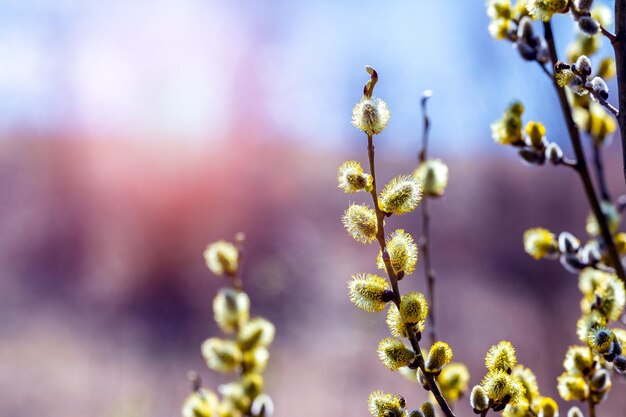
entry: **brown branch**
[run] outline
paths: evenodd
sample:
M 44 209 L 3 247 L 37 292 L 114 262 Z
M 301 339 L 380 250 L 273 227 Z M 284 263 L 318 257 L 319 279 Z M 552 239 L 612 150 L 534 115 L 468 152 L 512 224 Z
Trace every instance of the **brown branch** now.
M 376 183 L 375 166 L 374 158 L 375 154 L 372 135 L 368 135 L 368 154 L 370 175 L 372 176 L 372 189 L 370 193 L 372 197 L 377 219 L 377 234 L 376 238 L 380 246 L 382 252 L 382 256 L 387 274 L 391 283 L 394 294 L 393 302 L 399 309 L 401 300 L 401 296 L 398 285 L 398 278 L 394 271 L 389 258 L 386 247 L 384 227 L 384 219 L 385 215 L 379 207 Z M 424 358 L 422 355 L 418 339 L 414 330 L 411 326 L 406 326 L 407 334 L 409 340 L 412 348 L 416 356 L 415 360 L 424 374 L 429 387 L 439 406 L 446 417 L 456 417 L 443 396 L 436 382 L 434 375 L 426 371 Z
M 420 241 L 424 270 L 424 274 L 427 282 L 428 296 L 430 304 L 430 309 L 428 317 L 429 323 L 429 333 L 431 344 L 436 342 L 435 298 L 435 273 L 431 266 L 430 247 L 430 217 L 428 207 L 428 196 L 424 195 L 421 203 L 422 231 L 422 235 Z M 421 105 L 423 117 L 423 122 L 422 145 L 419 154 L 419 164 L 425 163 L 427 159 L 430 125 L 430 119 L 427 112 L 427 101 L 432 95 L 432 91 L 426 90 L 421 100 Z
M 553 78 L 553 84 L 557 93 L 562 111 L 570 138 L 576 157 L 576 169 L 582 182 L 593 213 L 600 227 L 602 239 L 608 250 L 612 265 L 621 280 L 626 282 L 626 277 L 624 270 L 605 216 L 601 209 L 588 169 L 585 155 L 580 136 L 580 133 L 573 119 L 570 106 L 564 89 L 559 86 Z M 550 57 L 553 65 L 556 65 L 558 58 L 555 42 L 550 22 L 544 22 L 545 37 L 548 45 Z M 622 0 L 626 5 L 626 0 Z
M 626 109 L 626 0 L 615 0 L 615 38 L 612 42 L 615 54 L 617 73 L 618 101 L 620 109 Z M 622 146 L 623 166 L 624 178 L 626 182 L 626 111 L 620 111 L 617 118 Z

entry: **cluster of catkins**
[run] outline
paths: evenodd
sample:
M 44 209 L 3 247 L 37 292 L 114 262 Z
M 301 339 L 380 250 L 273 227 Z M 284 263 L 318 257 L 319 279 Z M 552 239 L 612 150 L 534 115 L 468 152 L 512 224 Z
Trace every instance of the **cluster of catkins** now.
M 530 121 L 524 126 L 522 120 L 522 116 L 525 108 L 521 102 L 515 101 L 505 110 L 501 119 L 491 124 L 492 136 L 495 142 L 502 145 L 508 145 L 519 148 L 519 154 L 522 159 L 529 164 L 542 165 L 547 161 L 556 165 L 563 162 L 563 152 L 560 146 L 555 142 L 549 142 L 546 137 L 546 131 L 545 127 L 542 123 L 535 121 Z
M 374 199 L 374 208 L 366 203 L 350 205 L 341 219 L 349 235 L 359 242 L 366 244 L 377 240 L 385 250 L 379 250 L 374 264 L 385 273 L 385 277 L 371 273 L 355 274 L 349 284 L 349 297 L 356 307 L 369 312 L 379 312 L 387 308 L 387 323 L 391 336 L 380 341 L 377 351 L 382 364 L 391 371 L 398 371 L 415 381 L 420 381 L 428 389 L 424 375 L 417 360 L 425 358 L 423 363 L 424 371 L 436 378 L 442 394 L 452 401 L 458 399 L 467 389 L 469 375 L 464 365 L 451 363 L 452 351 L 448 345 L 440 340 L 431 346 L 428 355 L 417 355 L 412 346 L 406 346 L 402 339 L 414 336 L 419 342 L 428 313 L 428 304 L 423 294 L 418 292 L 411 292 L 402 296 L 392 288 L 391 279 L 398 281 L 414 272 L 418 257 L 418 247 L 411 235 L 401 228 L 384 237 L 384 218 L 414 212 L 424 194 L 431 197 L 441 196 L 446 188 L 448 179 L 448 168 L 439 160 L 425 160 L 411 175 L 401 175 L 394 178 L 378 194 L 375 188 L 375 178 L 363 169 L 357 160 L 349 160 L 340 165 L 337 176 L 339 187 L 346 193 L 365 192 Z M 387 125 L 390 115 L 388 108 L 384 101 L 371 95 L 378 75 L 372 68 L 366 67 L 372 78 L 365 87 L 364 95 L 353 111 L 353 124 L 367 135 L 371 146 L 372 136 L 381 133 Z M 404 398 L 394 394 L 375 391 L 369 396 L 369 410 L 374 417 L 434 417 L 434 407 L 428 400 L 419 408 L 408 412 Z M 373 144 L 370 156 L 373 164 Z
M 221 394 L 221 399 L 211 390 L 197 386 L 194 391 L 186 400 L 182 408 L 182 417 L 270 417 L 273 413 L 273 405 L 270 397 L 264 393 L 264 379 L 262 374 L 266 367 L 269 357 L 268 347 L 274 339 L 275 329 L 273 324 L 264 318 L 250 318 L 250 301 L 248 295 L 239 288 L 224 288 L 219 291 L 213 301 L 214 319 L 221 330 L 232 338 L 211 337 L 202 343 L 201 351 L 209 368 L 217 372 L 237 375 L 237 380 L 220 386 L 217 391 Z M 208 246 L 204 254 L 207 265 L 214 274 L 229 277 L 235 282 L 238 278 L 239 262 L 239 250 L 234 244 L 224 241 L 218 241 Z
M 476 414 L 485 415 L 490 409 L 496 412 L 502 412 L 503 417 L 558 417 L 558 406 L 552 398 L 543 396 L 540 393 L 535 375 L 531 370 L 517 363 L 516 352 L 511 343 L 507 341 L 502 341 L 490 348 L 485 357 L 485 364 L 488 371 L 483 380 L 482 384 L 474 386 L 470 395 L 470 404 Z

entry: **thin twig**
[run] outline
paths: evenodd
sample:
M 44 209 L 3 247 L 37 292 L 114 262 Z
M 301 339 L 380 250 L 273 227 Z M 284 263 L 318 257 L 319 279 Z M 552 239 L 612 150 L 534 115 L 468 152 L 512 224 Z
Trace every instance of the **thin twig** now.
M 624 270 L 605 216 L 601 209 L 588 169 L 584 150 L 581 142 L 580 133 L 573 119 L 570 106 L 564 89 L 562 88 L 553 79 L 553 84 L 559 98 L 561 108 L 576 157 L 577 171 L 582 182 L 593 213 L 600 227 L 602 238 L 608 250 L 612 265 L 621 280 L 626 282 L 626 276 Z M 550 22 L 544 22 L 545 37 L 547 42 L 550 56 L 553 65 L 557 64 L 558 58 L 555 42 Z
M 431 266 L 430 249 L 430 217 L 428 207 L 428 196 L 424 194 L 421 204 L 422 232 L 422 236 L 420 240 L 424 271 L 427 283 L 428 295 L 430 306 L 428 318 L 429 322 L 429 332 L 431 344 L 436 343 L 435 296 L 435 273 Z M 427 159 L 430 125 L 430 119 L 427 112 L 427 101 L 432 95 L 431 90 L 425 91 L 421 100 L 421 106 L 423 117 L 423 124 L 422 145 L 419 154 L 419 164 L 425 163 Z
M 372 189 L 370 193 L 372 197 L 377 219 L 377 225 L 378 229 L 376 238 L 380 246 L 386 271 L 390 280 L 394 294 L 393 302 L 399 309 L 401 300 L 401 296 L 398 285 L 398 279 L 392 267 L 386 247 L 384 227 L 384 219 L 385 215 L 379 207 L 376 183 L 375 165 L 374 161 L 375 153 L 372 135 L 368 135 L 368 154 L 370 175 L 372 176 Z M 416 356 L 415 359 L 419 367 L 424 374 L 429 387 L 439 406 L 446 417 L 456 417 L 443 396 L 437 384 L 434 376 L 426 370 L 418 339 L 414 330 L 411 326 L 406 326 L 407 334 L 412 348 Z
M 603 35 L 609 39 L 612 44 L 616 42 L 617 40 L 617 39 L 616 35 L 606 29 L 605 27 L 601 26 L 600 25 L 600 30 Z
M 617 117 L 622 146 L 623 168 L 624 178 L 626 182 L 626 109 L 626 80 L 626 0 L 615 0 L 615 12 L 614 16 L 615 26 L 615 40 L 612 40 L 612 44 L 615 54 L 619 109 L 625 110 L 620 112 Z
M 610 195 L 608 188 L 605 174 L 603 161 L 601 153 L 601 149 L 599 145 L 594 141 L 593 142 L 592 146 L 594 163 L 597 179 L 599 186 L 601 199 L 608 202 L 612 201 Z

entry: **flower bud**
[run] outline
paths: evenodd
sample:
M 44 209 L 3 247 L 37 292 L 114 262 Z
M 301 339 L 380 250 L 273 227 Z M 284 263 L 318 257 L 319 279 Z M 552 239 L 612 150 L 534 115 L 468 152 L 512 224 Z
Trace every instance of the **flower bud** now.
M 545 22 L 549 21 L 553 14 L 558 13 L 563 13 L 566 9 L 569 0 L 552 0 L 548 1 L 544 0 L 529 0 L 527 4 L 527 9 L 530 15 L 531 16 L 536 19 L 540 19 Z
M 409 417 L 424 417 L 424 414 L 420 411 L 422 410 L 413 410 L 409 412 Z
M 612 384 L 611 379 L 609 372 L 605 369 L 600 369 L 595 372 L 590 380 L 590 387 L 593 391 L 601 393 L 605 392 L 610 389 Z
M 380 134 L 387 126 L 390 118 L 390 113 L 386 103 L 381 99 L 374 97 L 368 97 L 364 96 L 355 106 L 353 110 L 352 124 L 356 127 L 364 132 L 368 135 Z
M 377 351 L 378 352 L 378 356 L 384 366 L 390 370 L 395 371 L 402 367 L 406 366 L 413 360 L 415 356 L 414 352 L 406 348 L 402 341 L 398 339 L 389 337 L 384 339 L 379 343 Z
M 578 23 L 579 29 L 584 33 L 589 36 L 593 36 L 593 35 L 597 34 L 600 29 L 600 25 L 596 20 L 589 16 L 583 16 L 579 18 Z
M 537 413 L 537 417 L 558 417 L 559 413 L 558 412 L 558 406 L 552 398 L 548 397 L 540 397 L 537 403 L 536 407 L 538 411 Z
M 565 370 L 570 374 L 576 376 L 581 376 L 587 374 L 590 370 L 592 368 L 594 359 L 589 349 L 584 346 L 570 346 L 567 351 L 565 357 L 563 364 Z
M 583 13 L 588 13 L 591 9 L 592 3 L 593 5 L 593 0 L 575 0 L 574 2 L 574 6 L 578 12 Z
M 461 396 L 465 394 L 468 388 L 468 384 L 470 377 L 468 369 L 464 364 L 452 362 L 442 369 L 441 373 L 437 378 L 437 382 L 441 391 L 443 396 L 452 402 L 457 401 Z
M 546 159 L 550 161 L 554 165 L 561 163 L 563 159 L 563 152 L 560 146 L 557 143 L 553 142 L 548 144 L 545 151 L 545 155 Z
M 413 176 L 420 184 L 424 192 L 427 196 L 436 198 L 442 196 L 444 193 L 448 183 L 448 167 L 439 159 L 431 159 L 420 164 L 413 174 Z
M 425 362 L 426 371 L 431 372 L 437 372 L 451 361 L 453 354 L 452 350 L 446 342 L 437 341 L 431 346 L 430 351 L 428 357 Z
M 409 274 L 413 272 L 418 258 L 418 249 L 411 235 L 402 229 L 398 229 L 391 234 L 386 240 L 386 247 L 390 262 L 393 269 L 394 273 L 398 274 L 402 272 Z M 386 270 L 386 266 L 383 260 L 382 251 L 379 251 L 377 259 L 377 267 L 383 270 Z
M 359 242 L 364 243 L 369 243 L 376 238 L 378 227 L 376 214 L 374 210 L 365 204 L 358 205 L 356 204 L 351 204 L 345 212 L 342 218 L 342 223 L 350 235 Z
M 506 372 L 501 370 L 497 370 L 493 371 L 490 371 L 484 378 L 482 386 L 489 399 L 498 402 L 504 399 L 509 394 L 511 383 L 510 375 Z
M 577 58 L 577 59 L 575 63 L 575 68 L 578 73 L 585 76 L 589 76 L 591 74 L 592 70 L 592 65 L 590 60 L 586 55 L 582 55 Z
M 587 399 L 589 395 L 589 388 L 585 381 L 582 377 L 569 375 L 568 373 L 562 373 L 557 380 L 557 388 L 560 396 L 566 401 L 578 400 L 583 401 Z
M 534 149 L 523 148 L 518 151 L 519 155 L 522 159 L 522 160 L 531 165 L 540 165 L 544 164 L 545 160 L 545 156 L 543 152 L 538 151 Z
M 525 231 L 524 236 L 524 245 L 525 251 L 535 259 L 540 259 L 544 257 L 550 257 L 555 255 L 558 251 L 557 242 L 555 236 L 549 230 L 542 228 L 533 228 Z
M 432 403 L 428 401 L 427 401 L 422 404 L 421 408 L 422 414 L 423 412 L 424 417 L 435 417 L 435 409 Z
M 428 381 L 427 381 L 424 373 L 421 368 L 418 368 L 416 373 L 418 382 L 423 386 L 426 388 L 428 385 Z
M 231 243 L 222 240 L 211 244 L 207 247 L 203 254 L 208 268 L 216 275 L 231 275 L 235 274 L 238 268 L 238 260 L 239 254 L 237 248 Z
M 202 344 L 201 348 L 202 354 L 206 361 L 209 368 L 218 372 L 225 373 L 233 371 L 242 362 L 242 355 L 241 351 L 235 342 L 216 338 L 209 338 Z
M 500 370 L 507 372 L 514 367 L 517 362 L 515 351 L 515 349 L 509 341 L 500 341 L 497 345 L 491 346 L 485 357 L 485 365 L 489 371 Z
M 619 355 L 613 359 L 613 364 L 616 371 L 622 374 L 626 372 L 626 357 L 622 356 L 623 355 Z
M 379 206 L 384 212 L 399 215 L 413 211 L 417 206 L 421 200 L 422 196 L 422 191 L 420 186 L 416 180 L 411 176 L 405 175 L 394 177 L 382 190 L 379 197 Z
M 423 293 L 411 292 L 402 296 L 400 307 L 400 315 L 404 323 L 416 323 L 423 322 L 426 318 L 428 314 L 428 305 Z
M 385 301 L 385 296 L 386 292 L 391 290 L 390 284 L 386 279 L 374 274 L 364 273 L 366 274 L 358 274 L 353 276 L 349 284 L 349 294 L 351 302 L 360 309 L 370 312 L 378 312 L 382 310 L 389 300 Z
M 217 417 L 217 410 L 219 401 L 217 396 L 213 391 L 202 388 L 201 389 L 191 394 L 185 401 L 182 407 L 181 413 L 182 417 Z
M 269 351 L 264 347 L 258 347 L 243 353 L 243 358 L 242 363 L 243 367 L 247 372 L 256 373 L 260 373 L 264 371 L 267 365 L 269 358 Z
M 602 327 L 598 327 L 589 332 L 588 338 L 588 342 L 590 347 L 596 352 L 602 354 L 606 354 L 610 353 L 610 352 L 614 338 L 614 333 L 610 330 L 606 328 Z
M 584 417 L 584 415 L 580 409 L 581 408 L 575 407 L 571 407 L 573 408 L 570 408 L 567 414 L 567 417 Z
M 543 149 L 544 145 L 544 139 L 546 132 L 545 126 L 541 122 L 531 121 L 526 124 L 525 129 L 527 136 L 527 145 L 532 147 L 536 149 Z
M 345 193 L 354 193 L 361 190 L 365 190 L 367 191 L 371 190 L 373 179 L 369 174 L 364 173 L 359 161 L 350 160 L 352 161 L 345 161 L 339 168 L 337 178 L 339 186 Z
M 561 232 L 558 238 L 558 246 L 561 253 L 576 253 L 580 247 L 580 241 L 574 236 L 568 232 Z
M 582 262 L 587 265 L 592 265 L 596 263 L 601 260 L 601 255 L 598 246 L 594 244 L 588 243 L 581 250 L 579 254 Z
M 608 99 L 608 87 L 605 81 L 600 77 L 596 76 L 590 81 L 591 83 L 591 88 L 596 96 L 597 96 L 605 100 Z
M 273 324 L 264 318 L 254 318 L 245 324 L 240 330 L 237 337 L 239 345 L 243 351 L 247 351 L 259 346 L 267 347 L 272 343 L 275 333 L 275 328 Z
M 489 408 L 489 399 L 482 386 L 477 385 L 473 387 L 470 396 L 470 404 L 474 411 L 479 413 L 485 411 Z
M 272 417 L 274 414 L 274 405 L 271 397 L 267 394 L 264 393 L 257 396 L 252 403 L 250 410 L 252 417 Z
M 244 324 L 248 320 L 249 316 L 250 300 L 246 293 L 230 289 L 221 289 L 216 296 L 213 301 L 214 318 L 220 329 L 227 333 L 232 332 Z
M 402 397 L 389 393 L 384 393 L 381 391 L 374 391 L 369 395 L 368 404 L 368 409 L 373 417 L 402 417 L 404 413 L 404 400 Z
M 562 266 L 569 272 L 573 274 L 577 274 L 580 270 L 584 269 L 587 265 L 582 262 L 576 254 L 567 253 L 560 256 L 559 260 Z

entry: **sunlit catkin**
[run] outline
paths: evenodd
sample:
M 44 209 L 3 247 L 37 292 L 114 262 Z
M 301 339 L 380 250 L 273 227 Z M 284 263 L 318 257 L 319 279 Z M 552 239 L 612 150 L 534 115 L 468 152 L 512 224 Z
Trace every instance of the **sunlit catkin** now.
M 238 334 L 237 341 L 242 350 L 247 351 L 258 346 L 267 347 L 272 343 L 275 333 L 275 328 L 273 324 L 264 318 L 253 318 L 243 326 Z
M 515 353 L 515 349 L 509 341 L 500 341 L 497 345 L 491 346 L 485 357 L 485 365 L 489 371 L 500 370 L 507 371 L 513 368 L 517 362 Z
M 370 312 L 377 312 L 382 310 L 390 299 L 392 295 L 391 288 L 389 281 L 375 274 L 364 273 L 355 275 L 349 283 L 349 293 L 350 299 L 355 306 L 363 310 Z
M 359 161 L 349 160 L 351 161 L 345 161 L 339 168 L 337 178 L 339 187 L 346 193 L 354 193 L 363 190 L 367 191 L 371 190 L 373 180 L 371 175 L 364 173 Z
M 236 246 L 229 242 L 221 240 L 213 243 L 208 246 L 204 252 L 205 261 L 209 269 L 216 275 L 231 275 L 237 272 L 238 264 L 238 257 L 239 255 Z
M 453 354 L 452 350 L 447 343 L 441 341 L 437 341 L 432 345 L 430 349 L 429 354 L 425 362 L 425 367 L 428 372 L 437 372 L 440 370 L 451 361 Z
M 395 371 L 402 367 L 406 366 L 414 359 L 415 355 L 411 350 L 407 349 L 403 342 L 396 338 L 389 337 L 384 339 L 379 343 L 377 351 L 379 359 L 380 359 L 384 366 L 390 370 Z
M 412 176 L 406 175 L 402 175 L 394 178 L 381 190 L 379 198 L 379 205 L 382 211 L 398 215 L 411 212 L 416 208 L 420 201 L 422 192 L 421 188 L 417 181 Z
M 225 340 L 217 338 L 209 338 L 201 345 L 201 351 L 206 361 L 209 368 L 219 372 L 225 373 L 232 372 L 241 362 L 242 358 L 242 354 L 240 349 L 235 342 L 229 340 Z
M 342 223 L 349 234 L 357 241 L 363 243 L 369 243 L 376 239 L 377 230 L 378 230 L 376 214 L 372 208 L 365 204 L 351 204 L 345 212 L 342 218 Z
M 249 315 L 250 302 L 249 297 L 245 293 L 231 289 L 226 288 L 219 291 L 213 301 L 214 318 L 219 327 L 225 332 L 230 333 L 234 331 L 247 322 Z
M 217 417 L 218 413 L 218 405 L 219 403 L 217 395 L 213 391 L 201 388 L 187 397 L 182 407 L 181 413 L 182 417 Z
M 416 323 L 423 322 L 426 318 L 428 314 L 428 305 L 424 296 L 422 293 L 415 292 L 411 292 L 402 296 L 400 307 L 400 315 L 404 323 Z
M 418 249 L 411 235 L 402 229 L 398 229 L 389 236 L 386 241 L 386 247 L 394 273 L 404 272 L 405 274 L 409 274 L 413 272 L 418 258 Z M 379 251 L 377 262 L 378 268 L 385 270 L 386 268 L 381 251 Z
M 401 417 L 399 416 L 403 416 L 405 403 L 403 398 L 391 393 L 385 393 L 381 391 L 375 391 L 370 393 L 368 401 L 368 410 L 373 417 L 388 417 L 390 416 L 389 412 L 394 413 L 390 415 Z

